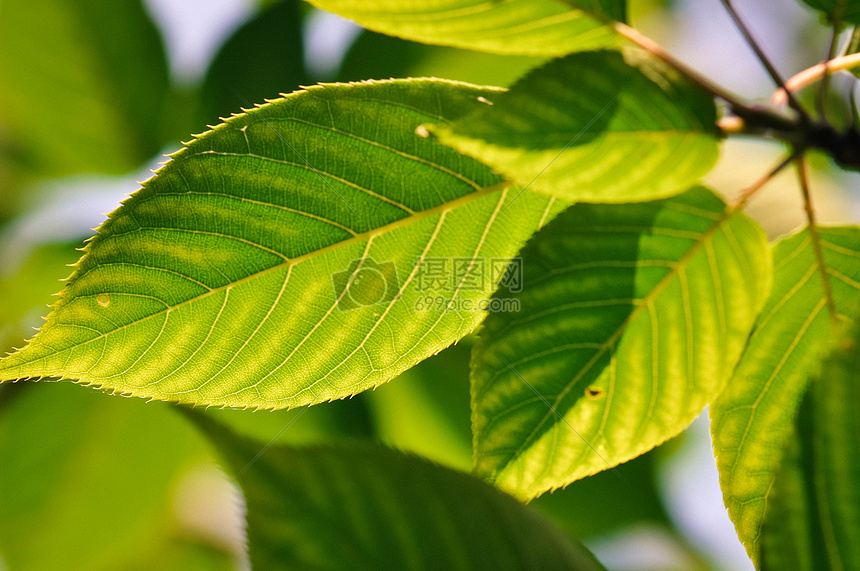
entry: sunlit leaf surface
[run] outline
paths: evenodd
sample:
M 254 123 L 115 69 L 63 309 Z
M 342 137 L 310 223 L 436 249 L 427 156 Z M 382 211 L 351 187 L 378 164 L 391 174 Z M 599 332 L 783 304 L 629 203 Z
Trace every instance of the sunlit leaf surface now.
M 767 491 L 771 488 L 798 406 L 811 374 L 815 372 L 833 339 L 833 335 L 820 273 L 808 231 L 804 231 L 780 242 L 774 249 L 774 283 L 771 295 L 757 323 L 741 362 L 726 389 L 710 408 L 713 442 L 725 504 L 749 555 L 755 562 L 759 562 L 762 519 L 765 511 Z M 852 314 L 860 300 L 860 228 L 821 228 L 822 247 L 837 310 L 844 315 Z
M 695 87 L 638 51 L 616 52 L 579 53 L 552 62 L 520 79 L 509 91 L 490 98 L 492 104 L 452 124 L 439 126 L 432 129 L 445 143 L 481 161 L 526 187 L 571 200 L 606 203 L 652 200 L 683 192 L 709 171 L 717 159 L 718 145 L 713 97 Z
M 810 571 L 825 569 L 860 569 L 860 350 L 860 321 L 856 323 L 840 337 L 834 348 L 810 383 L 794 424 L 795 429 L 789 442 L 768 499 L 763 531 L 761 567 L 766 570 L 791 569 Z
M 415 41 L 511 55 L 558 56 L 581 50 L 595 49 L 618 44 L 620 39 L 606 22 L 625 19 L 626 0 L 438 0 L 309 0 L 311 4 L 355 21 L 362 26 L 375 31 Z
M 299 92 L 230 120 L 191 142 L 116 212 L 93 239 L 39 335 L 20 352 L 0 361 L 0 379 L 62 377 L 135 395 L 185 402 L 279 409 L 342 398 L 383 383 L 470 332 L 486 315 L 481 306 L 524 240 L 563 206 L 561 201 L 513 188 L 475 161 L 414 133 L 419 124 L 454 119 L 482 105 L 478 98 L 493 95 L 497 90 L 435 80 L 407 80 L 349 85 L 327 85 Z
M 737 361 L 768 290 L 770 266 L 764 234 L 760 227 L 704 188 L 696 188 L 677 197 L 659 202 L 625 205 L 575 205 L 540 232 L 523 249 L 524 291 L 516 296 L 520 310 L 490 315 L 481 330 L 472 361 L 472 397 L 476 471 L 517 496 L 531 498 L 639 455 L 684 430 L 723 387 Z

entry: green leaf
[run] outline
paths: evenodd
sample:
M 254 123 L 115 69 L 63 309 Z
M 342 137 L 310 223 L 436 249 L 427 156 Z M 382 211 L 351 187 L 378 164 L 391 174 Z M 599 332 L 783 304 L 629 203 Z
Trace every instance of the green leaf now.
M 760 227 L 702 187 L 660 202 L 624 205 L 575 205 L 534 237 L 523 250 L 524 290 L 517 297 L 519 312 L 490 314 L 484 325 L 472 361 L 472 396 L 476 470 L 507 491 L 528 499 L 638 456 L 684 430 L 717 395 L 732 372 L 768 290 L 770 270 L 765 237 Z
M 228 117 L 233 113 L 239 113 L 243 107 L 251 107 L 253 102 L 276 98 L 282 93 L 288 93 L 310 82 L 304 69 L 302 37 L 302 17 L 299 0 L 285 0 L 263 10 L 241 28 L 222 46 L 207 72 L 201 91 L 198 117 L 203 124 L 210 123 L 217 117 Z
M 480 0 L 401 0 L 394 2 L 387 0 L 308 0 L 313 6 L 338 14 L 374 31 L 415 41 L 510 55 L 559 56 L 578 51 L 602 48 L 619 44 L 619 38 L 608 22 L 612 20 L 625 20 L 626 0 L 508 0 L 503 2 Z
M 843 335 L 808 387 L 772 489 L 767 499 L 767 508 L 763 527 L 762 569 L 795 569 L 802 571 L 824 569 L 860 569 L 860 350 L 860 322 L 856 322 Z
M 533 511 L 475 478 L 431 463 L 421 458 L 358 442 L 349 444 L 301 448 L 274 446 L 259 454 L 265 444 L 237 438 L 221 427 L 194 414 L 194 418 L 220 448 L 244 492 L 248 511 L 248 534 L 250 562 L 256 569 L 366 569 L 370 570 L 455 569 L 469 570 L 574 569 L 582 571 L 604 569 L 582 545 L 569 539 Z
M 436 80 L 407 80 L 349 85 L 320 86 L 291 95 L 229 120 L 186 146 L 113 215 L 92 240 L 42 330 L 23 350 L 0 361 L 0 379 L 63 377 L 133 395 L 184 402 L 260 408 L 284 408 L 342 398 L 379 385 L 472 331 L 486 314 L 479 308 L 495 287 L 490 265 L 514 255 L 524 240 L 563 205 L 558 201 L 510 187 L 482 165 L 414 133 L 420 123 L 458 118 L 498 91 Z M 446 280 L 422 280 L 431 259 L 447 261 Z
M 176 516 L 176 484 L 188 471 L 211 461 L 205 441 L 183 420 L 161 403 L 133 402 L 84 390 L 66 383 L 39 383 L 13 386 L 14 394 L 4 394 L 0 402 L 0 547 L 0 559 L 14 571 L 42 571 L 52 569 L 68 571 L 101 571 L 157 569 L 182 571 L 203 560 L 209 570 L 231 569 L 231 555 L 189 535 L 187 528 L 182 528 Z
M 775 272 L 773 290 L 750 339 L 749 344 L 731 382 L 710 409 L 712 437 L 724 501 L 741 540 L 755 563 L 759 562 L 762 519 L 765 511 L 767 491 L 771 488 L 795 414 L 811 373 L 815 372 L 832 339 L 832 328 L 824 295 L 821 276 L 808 230 L 777 243 L 773 255 Z M 837 312 L 850 314 L 860 301 L 860 228 L 821 228 L 819 232 Z
M 110 0 L 34 0 L 0 3 L 0 123 L 8 129 L 24 160 L 34 172 L 52 176 L 91 171 L 120 173 L 128 171 L 156 154 L 161 144 L 158 135 L 159 119 L 168 85 L 168 72 L 163 49 L 157 30 L 139 0 L 116 1 Z
M 803 0 L 803 2 L 812 7 L 823 12 L 829 21 L 835 23 L 837 20 L 843 23 L 848 22 L 855 24 L 860 24 L 860 0 Z
M 684 191 L 711 169 L 718 156 L 715 106 L 712 96 L 693 86 L 639 51 L 630 50 L 623 54 L 609 51 L 577 54 L 556 60 L 521 79 L 506 93 L 496 95 L 486 107 L 450 125 L 437 126 L 433 130 L 443 142 L 479 160 L 524 186 L 570 200 L 607 203 L 639 201 L 666 197 Z

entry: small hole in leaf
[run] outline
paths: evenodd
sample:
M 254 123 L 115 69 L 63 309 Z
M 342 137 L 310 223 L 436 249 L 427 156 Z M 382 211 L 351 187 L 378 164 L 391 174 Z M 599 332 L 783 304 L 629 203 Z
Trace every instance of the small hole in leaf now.
M 110 298 L 108 294 L 99 294 L 97 297 L 97 301 L 101 306 L 106 307 L 110 304 Z
M 590 386 L 585 391 L 586 396 L 591 399 L 598 399 L 604 396 L 604 391 L 598 387 Z

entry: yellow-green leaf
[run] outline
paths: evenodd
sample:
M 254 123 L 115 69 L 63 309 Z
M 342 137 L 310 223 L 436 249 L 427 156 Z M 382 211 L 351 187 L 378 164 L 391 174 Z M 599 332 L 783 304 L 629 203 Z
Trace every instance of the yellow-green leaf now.
M 554 61 L 524 76 L 507 92 L 489 98 L 490 104 L 454 123 L 431 128 L 444 143 L 493 167 L 496 171 L 526 187 L 573 201 L 607 203 L 627 202 L 660 199 L 686 190 L 711 169 L 718 156 L 716 113 L 713 97 L 637 50 L 624 53 L 609 51 L 575 54 Z
M 773 254 L 775 273 L 772 293 L 757 323 L 743 357 L 731 381 L 710 409 L 713 444 L 725 503 L 740 538 L 754 562 L 759 563 L 761 547 L 761 530 L 768 492 L 772 486 L 794 417 L 810 376 L 815 372 L 833 339 L 831 321 L 823 291 L 821 275 L 808 230 L 805 230 L 778 243 Z M 860 228 L 821 228 L 820 232 L 822 249 L 837 311 L 844 316 L 853 312 L 860 300 Z
M 39 334 L 19 352 L 0 361 L 0 380 L 58 376 L 128 394 L 174 401 L 262 408 L 283 408 L 338 399 L 377 386 L 469 333 L 485 317 L 481 307 L 496 287 L 492 268 L 514 255 L 525 239 L 564 205 L 559 201 L 511 187 L 481 164 L 414 133 L 417 126 L 430 121 L 453 120 L 483 104 L 478 100 L 499 91 L 440 80 L 402 80 L 360 84 L 320 86 L 292 94 L 228 121 L 192 141 L 109 218 L 89 245 Z M 443 263 L 446 279 L 424 280 L 433 260 Z
M 523 250 L 524 290 L 513 298 L 517 311 L 493 314 L 485 321 L 472 360 L 472 397 L 476 471 L 519 497 L 533 497 L 636 457 L 684 430 L 720 392 L 733 370 L 769 289 L 770 269 L 766 240 L 760 227 L 701 186 L 674 198 L 656 202 L 622 205 L 574 205 L 535 236 Z
M 415 41 L 511 55 L 558 56 L 577 51 L 601 48 L 619 44 L 619 37 L 608 23 L 613 20 L 624 21 L 626 6 L 625 0 L 341 0 L 307 0 L 313 5 L 352 20 L 371 30 Z

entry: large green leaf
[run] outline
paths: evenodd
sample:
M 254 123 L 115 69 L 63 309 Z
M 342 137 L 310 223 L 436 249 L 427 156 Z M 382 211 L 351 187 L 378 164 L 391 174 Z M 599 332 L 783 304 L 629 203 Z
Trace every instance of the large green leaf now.
M 523 251 L 524 291 L 513 299 L 520 305 L 517 312 L 491 314 L 483 327 L 473 355 L 472 392 L 476 470 L 515 495 L 528 499 L 637 456 L 684 430 L 723 387 L 733 369 L 768 291 L 770 267 L 763 230 L 704 188 L 696 188 L 678 197 L 658 202 L 624 205 L 575 205 L 534 237 Z
M 808 5 L 823 12 L 832 23 L 838 18 L 843 23 L 848 22 L 856 24 L 860 24 L 860 0 L 802 0 Z
M 263 408 L 282 408 L 342 398 L 381 384 L 470 332 L 486 315 L 480 308 L 496 285 L 491 271 L 561 206 L 560 201 L 510 188 L 481 164 L 414 134 L 420 123 L 456 118 L 482 104 L 478 99 L 498 91 L 436 80 L 406 80 L 350 85 L 321 86 L 297 93 L 230 120 L 188 144 L 113 215 L 92 240 L 42 330 L 23 350 L 0 361 L 0 379 L 62 377 L 130 394 L 175 401 Z
M 312 5 L 348 18 L 371 30 L 415 41 L 511 55 L 558 56 L 577 51 L 607 47 L 619 43 L 619 38 L 608 23 L 612 20 L 625 20 L 626 0 L 398 0 L 308 0 Z
M 0 128 L 6 126 L 19 150 L 20 158 L 32 170 L 49 176 L 91 171 L 122 173 L 134 168 L 157 153 L 161 143 L 158 136 L 159 123 L 168 81 L 167 65 L 158 32 L 139 0 L 34 0 L 0 2 Z
M 627 202 L 662 198 L 686 190 L 714 165 L 718 152 L 714 98 L 638 51 L 630 50 L 623 54 L 610 51 L 575 54 L 552 62 L 521 79 L 509 91 L 491 98 L 492 104 L 452 124 L 433 128 L 441 140 L 525 186 L 571 200 L 593 202 Z
M 772 489 L 768 497 L 763 532 L 761 561 L 763 569 L 810 571 L 825 569 L 860 569 L 860 350 L 860 322 L 856 322 L 850 330 L 845 332 L 810 384 L 795 421 L 795 430 L 788 444 Z
M 102 571 L 159 569 L 182 571 L 198 568 L 212 570 L 231 569 L 231 555 L 189 535 L 189 529 L 181 527 L 175 506 L 177 482 L 190 470 L 212 461 L 206 443 L 192 427 L 161 403 L 147 404 L 82 390 L 65 382 L 15 386 L 15 395 L 5 395 L 0 402 L 0 567 L 16 571 Z
M 767 492 L 772 486 L 789 430 L 811 373 L 815 371 L 832 339 L 832 328 L 824 295 L 821 276 L 808 231 L 803 231 L 778 243 L 773 252 L 775 272 L 773 290 L 732 380 L 710 409 L 713 442 L 724 500 L 740 538 L 754 562 L 759 560 L 762 518 L 765 511 Z M 852 312 L 860 300 L 860 228 L 825 228 L 820 230 L 823 252 L 837 310 L 844 315 Z
M 383 570 L 455 569 L 466 570 L 574 569 L 584 571 L 603 568 L 580 543 L 569 539 L 533 511 L 475 478 L 434 464 L 414 456 L 363 443 L 301 448 L 274 446 L 259 454 L 265 443 L 238 438 L 208 420 L 193 416 L 213 439 L 233 469 L 244 492 L 248 510 L 248 534 L 250 562 L 256 569 Z

